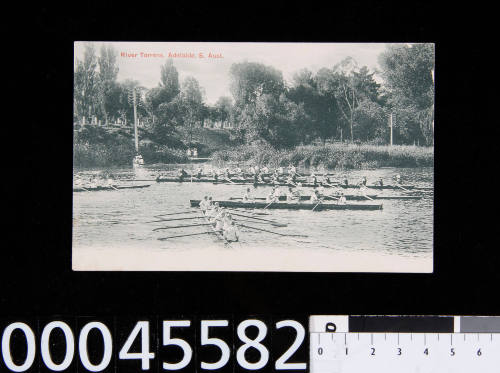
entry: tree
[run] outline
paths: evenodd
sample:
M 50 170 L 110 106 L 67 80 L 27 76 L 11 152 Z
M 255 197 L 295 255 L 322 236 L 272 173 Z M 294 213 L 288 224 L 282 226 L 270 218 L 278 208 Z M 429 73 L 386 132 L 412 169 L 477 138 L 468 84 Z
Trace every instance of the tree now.
M 224 123 L 230 120 L 233 110 L 233 105 L 232 101 L 230 97 L 227 97 L 221 96 L 217 101 L 215 104 L 216 118 L 218 120 L 219 120 Z
M 190 76 L 185 78 L 183 82 L 181 91 L 180 96 L 182 103 L 184 111 L 184 125 L 189 126 L 190 136 L 190 143 L 192 136 L 192 128 L 203 119 L 203 108 L 204 110 L 203 97 L 204 93 L 203 93 L 198 81 L 193 77 Z
M 241 108 L 250 104 L 254 104 L 259 96 L 266 94 L 270 94 L 277 97 L 284 92 L 285 86 L 281 72 L 272 67 L 257 63 L 247 62 L 233 64 L 230 69 L 230 73 L 231 79 L 230 90 L 235 101 L 235 105 Z
M 295 103 L 302 106 L 304 113 L 302 121 L 300 122 L 298 130 L 301 135 L 301 142 L 308 143 L 319 137 L 324 142 L 329 138 L 333 137 L 337 131 L 337 110 L 335 97 L 327 90 L 323 79 L 328 79 L 326 75 L 327 71 L 320 71 L 315 77 L 311 71 L 304 69 L 295 74 L 293 78 L 293 85 L 288 91 L 287 96 Z
M 108 113 L 113 110 L 112 105 L 112 96 L 114 92 L 116 94 L 117 87 L 116 84 L 116 80 L 119 69 L 116 64 L 117 51 L 110 45 L 102 45 L 100 51 L 100 55 L 98 59 L 99 70 L 98 77 L 99 84 L 98 85 L 100 110 L 107 124 L 108 122 Z
M 388 103 L 395 114 L 396 120 L 401 130 L 404 142 L 422 141 L 429 145 L 433 143 L 434 87 L 433 75 L 435 59 L 434 43 L 424 43 L 419 44 L 389 45 L 386 50 L 379 57 L 379 63 L 382 68 L 382 74 L 385 80 L 388 96 Z
M 150 89 L 146 95 L 146 102 L 148 109 L 153 117 L 157 117 L 160 116 L 158 109 L 160 105 L 168 103 L 178 96 L 180 91 L 179 86 L 178 73 L 171 59 L 168 59 L 166 63 L 161 67 L 160 76 L 160 81 L 157 87 Z
M 96 51 L 93 44 L 85 44 L 84 55 L 83 61 L 77 60 L 74 75 L 74 96 L 76 116 L 80 118 L 84 116 L 91 117 L 96 113 L 98 101 L 98 84 L 97 61 Z

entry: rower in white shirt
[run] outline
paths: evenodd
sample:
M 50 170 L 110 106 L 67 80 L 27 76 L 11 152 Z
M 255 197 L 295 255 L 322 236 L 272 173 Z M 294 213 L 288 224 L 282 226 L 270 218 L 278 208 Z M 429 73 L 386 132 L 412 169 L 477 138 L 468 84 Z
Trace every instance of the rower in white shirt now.
M 204 198 L 200 201 L 199 206 L 202 212 L 205 213 L 208 208 L 208 196 L 204 196 Z
M 234 221 L 231 221 L 230 225 L 225 229 L 224 228 L 223 235 L 224 239 L 225 239 L 230 242 L 235 242 L 239 241 L 239 231 L 237 227 L 236 226 Z
M 243 197 L 243 202 L 253 202 L 253 198 L 254 199 L 252 194 L 250 188 L 247 188 L 246 192 Z

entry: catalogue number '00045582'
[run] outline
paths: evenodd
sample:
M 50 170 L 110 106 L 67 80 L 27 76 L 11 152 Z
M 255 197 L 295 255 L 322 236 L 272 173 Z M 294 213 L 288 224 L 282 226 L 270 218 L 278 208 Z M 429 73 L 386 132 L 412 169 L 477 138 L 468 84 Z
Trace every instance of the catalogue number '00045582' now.
M 306 320 L 286 318 L 277 320 L 266 318 L 248 318 L 244 319 L 216 318 L 194 320 L 189 318 L 162 319 L 161 318 L 111 319 L 79 318 L 75 319 L 10 321 L 3 324 L 1 345 L 3 369 L 14 372 L 51 371 L 68 372 L 77 370 L 81 372 L 128 372 L 147 371 L 151 372 L 172 371 L 188 372 L 201 371 L 234 372 L 245 371 L 307 371 L 308 337 Z

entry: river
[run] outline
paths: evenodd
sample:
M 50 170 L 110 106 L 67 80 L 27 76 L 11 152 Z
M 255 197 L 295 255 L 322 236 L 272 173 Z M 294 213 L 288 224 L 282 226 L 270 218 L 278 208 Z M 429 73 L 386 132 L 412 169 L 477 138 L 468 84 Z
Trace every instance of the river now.
M 368 202 L 373 203 L 383 202 L 383 209 L 375 211 L 336 211 L 266 210 L 269 216 L 255 215 L 259 217 L 285 223 L 287 227 L 274 227 L 255 219 L 248 219 L 243 224 L 284 234 L 305 234 L 307 238 L 295 238 L 242 228 L 239 242 L 227 246 L 210 233 L 162 240 L 162 237 L 208 231 L 207 226 L 152 230 L 156 228 L 200 223 L 200 219 L 156 222 L 159 215 L 189 210 L 189 199 L 202 199 L 204 195 L 212 196 L 214 200 L 241 197 L 248 186 L 205 183 L 157 183 L 153 181 L 133 181 L 134 178 L 153 179 L 160 172 L 167 173 L 182 166 L 188 170 L 199 165 L 185 165 L 157 165 L 146 167 L 145 174 L 135 175 L 133 169 L 89 170 L 75 170 L 75 175 L 85 178 L 103 171 L 111 171 L 119 181 L 119 185 L 152 185 L 146 188 L 73 193 L 73 268 L 77 270 L 164 270 L 300 270 L 302 265 L 306 271 L 370 271 L 397 272 L 432 272 L 433 232 L 433 191 L 422 192 L 421 200 L 387 200 Z M 383 169 L 345 171 L 336 173 L 339 177 L 345 175 L 354 182 L 365 176 L 369 183 L 382 177 L 388 185 L 394 176 L 399 173 L 406 184 L 433 188 L 433 168 L 381 168 Z M 171 263 L 169 254 L 178 261 L 199 259 L 187 253 L 208 253 L 211 249 L 214 266 L 206 259 L 207 268 L 201 263 Z M 240 253 L 253 253 L 261 256 L 246 268 L 244 263 L 233 263 L 229 257 L 237 258 Z M 400 195 L 406 192 L 398 190 L 370 190 L 369 194 L 388 195 Z M 252 190 L 254 195 L 265 197 L 272 187 L 260 186 Z M 311 263 L 306 259 L 315 257 L 320 261 L 333 260 L 330 267 L 324 263 Z M 196 216 L 193 214 L 179 214 L 163 218 L 180 218 Z M 364 263 L 342 265 L 343 258 Z M 225 256 L 229 258 L 220 258 L 225 265 L 218 266 L 217 255 Z M 286 265 L 289 258 L 303 262 Z M 148 264 L 146 258 L 151 254 L 159 254 L 150 258 L 154 263 Z M 356 194 L 355 189 L 347 189 L 346 194 Z M 409 267 L 404 265 L 411 262 L 416 264 Z M 135 257 L 142 259 L 140 266 Z M 267 256 L 272 264 L 266 264 Z M 164 266 L 157 261 L 165 260 Z M 129 258 L 122 262 L 121 256 Z

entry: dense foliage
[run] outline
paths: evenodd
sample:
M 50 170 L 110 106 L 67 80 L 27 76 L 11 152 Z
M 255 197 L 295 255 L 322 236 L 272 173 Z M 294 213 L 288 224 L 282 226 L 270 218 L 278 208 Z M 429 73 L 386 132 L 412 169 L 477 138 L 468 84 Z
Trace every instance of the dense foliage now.
M 103 123 L 121 121 L 129 126 L 134 120 L 133 94 L 136 96 L 136 110 L 138 119 L 146 125 L 152 143 L 159 148 L 172 148 L 172 140 L 182 128 L 184 146 L 194 143 L 193 134 L 195 129 L 202 127 L 205 121 L 231 123 L 230 141 L 245 145 L 258 145 L 260 149 L 286 150 L 311 144 L 325 144 L 332 141 L 385 145 L 389 143 L 389 116 L 393 118 L 393 138 L 395 144 L 433 145 L 434 129 L 434 44 L 403 44 L 389 45 L 379 57 L 380 72 L 370 70 L 365 66 L 359 67 L 356 61 L 349 57 L 334 66 L 322 68 L 315 72 L 305 69 L 297 72 L 291 82 L 284 81 L 282 72 L 273 67 L 254 62 L 234 63 L 230 69 L 230 96 L 221 97 L 214 105 L 207 105 L 204 100 L 204 89 L 194 77 L 187 76 L 180 83 L 178 71 L 171 58 L 160 68 L 158 86 L 151 89 L 142 88 L 138 82 L 129 80 L 118 83 L 117 53 L 111 46 L 103 45 L 98 52 L 91 43 L 85 46 L 84 59 L 76 61 L 74 76 L 74 119 L 78 124 L 84 119 L 96 118 Z M 94 144 L 113 144 L 113 139 L 79 140 L 82 147 Z

